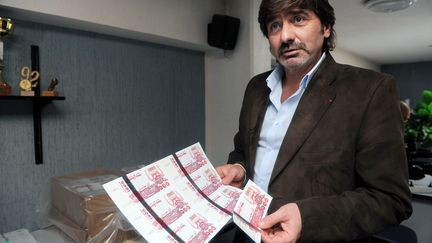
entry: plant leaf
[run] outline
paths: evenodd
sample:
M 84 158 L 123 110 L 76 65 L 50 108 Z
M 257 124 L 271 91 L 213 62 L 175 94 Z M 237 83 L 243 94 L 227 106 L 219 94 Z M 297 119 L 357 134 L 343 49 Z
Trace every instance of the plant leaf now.
M 424 102 L 427 103 L 431 103 L 432 101 L 432 91 L 430 90 L 424 90 L 422 96 Z

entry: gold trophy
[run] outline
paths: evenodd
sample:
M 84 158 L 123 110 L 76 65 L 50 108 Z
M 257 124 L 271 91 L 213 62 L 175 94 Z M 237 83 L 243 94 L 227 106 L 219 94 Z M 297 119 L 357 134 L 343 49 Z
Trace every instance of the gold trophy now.
M 39 72 L 37 71 L 33 71 L 28 67 L 23 67 L 21 70 L 21 76 L 22 78 L 19 84 L 22 90 L 21 91 L 21 96 L 35 96 L 35 92 L 31 89 L 37 86 L 37 81 L 39 77 Z
M 0 96 L 6 96 L 11 94 L 12 92 L 11 86 L 8 84 L 6 82 L 3 78 L 4 63 L 3 62 L 3 38 L 7 35 L 9 34 L 12 29 L 13 25 L 12 19 L 0 17 Z

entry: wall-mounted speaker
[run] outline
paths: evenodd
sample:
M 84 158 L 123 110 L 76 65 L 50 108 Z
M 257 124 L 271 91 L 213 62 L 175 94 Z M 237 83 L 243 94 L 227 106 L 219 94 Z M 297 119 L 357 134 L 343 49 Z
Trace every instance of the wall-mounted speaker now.
M 240 19 L 233 17 L 225 15 L 220 15 L 216 14 L 218 15 L 213 15 L 212 22 L 208 24 L 208 33 L 207 37 L 209 45 L 227 50 L 233 50 L 236 44 L 239 27 L 240 23 Z

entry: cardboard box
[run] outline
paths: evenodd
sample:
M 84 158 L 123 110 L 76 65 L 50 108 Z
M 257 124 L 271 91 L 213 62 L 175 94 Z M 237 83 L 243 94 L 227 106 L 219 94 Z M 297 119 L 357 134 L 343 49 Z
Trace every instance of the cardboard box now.
M 51 178 L 51 191 L 52 207 L 50 213 L 50 220 L 65 233 L 77 242 L 122 242 L 119 238 L 126 240 L 130 237 L 134 239 L 138 237 L 131 227 L 126 221 L 116 207 L 103 188 L 102 185 L 122 175 L 119 171 L 102 169 L 98 170 L 72 174 Z

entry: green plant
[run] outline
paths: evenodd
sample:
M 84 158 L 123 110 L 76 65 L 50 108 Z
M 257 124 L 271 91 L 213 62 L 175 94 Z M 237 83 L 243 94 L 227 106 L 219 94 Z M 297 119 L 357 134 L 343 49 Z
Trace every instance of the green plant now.
M 407 122 L 405 130 L 405 135 L 407 139 L 414 140 L 420 148 L 428 148 L 432 147 L 432 90 L 424 90 L 422 96 L 422 100 L 418 101 L 416 106 L 411 116 Z

